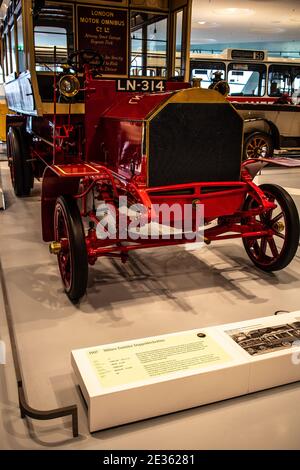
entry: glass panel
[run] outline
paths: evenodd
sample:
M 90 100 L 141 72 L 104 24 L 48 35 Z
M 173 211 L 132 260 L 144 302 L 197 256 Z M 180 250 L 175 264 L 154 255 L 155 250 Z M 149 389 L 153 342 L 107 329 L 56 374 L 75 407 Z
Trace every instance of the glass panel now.
M 167 19 L 166 15 L 155 14 L 142 12 L 131 12 L 131 57 L 130 76 L 166 77 L 167 73 Z
M 182 48 L 182 28 L 183 16 L 183 12 L 182 10 L 176 13 L 176 57 L 175 72 L 175 76 L 183 76 L 184 74 L 184 65 L 182 59 L 183 59 Z
M 201 78 L 201 87 L 207 89 L 212 83 L 215 78 L 217 73 L 219 73 L 222 80 L 225 79 L 225 72 L 226 68 L 225 63 L 221 62 L 201 61 L 191 61 L 191 78 Z
M 34 31 L 35 50 L 36 60 L 36 69 L 40 71 L 47 71 L 53 65 L 55 61 L 54 54 L 55 52 L 54 48 L 56 47 L 56 63 L 59 64 L 66 63 L 68 58 L 67 37 L 67 32 L 65 28 L 52 27 L 50 32 L 49 27 L 45 26 L 37 26 Z
M 268 84 L 268 94 L 271 96 L 279 96 L 283 93 L 287 93 L 291 96 L 296 91 L 300 89 L 300 66 L 286 65 L 272 65 L 269 67 Z
M 18 46 L 18 52 L 19 68 L 19 72 L 21 72 L 25 71 L 26 65 L 25 67 L 25 62 L 24 43 L 23 28 L 22 19 L 22 15 L 20 15 L 17 20 L 17 26 Z
M 3 44 L 3 71 L 5 76 L 9 75 L 8 74 L 8 70 L 7 53 L 7 48 L 6 43 L 7 45 L 7 38 L 5 34 L 3 37 L 2 46 Z
M 265 94 L 266 78 L 266 66 L 262 64 L 243 63 L 239 64 L 235 63 L 230 63 L 228 66 L 228 81 L 230 88 L 230 96 L 262 96 Z
M 12 56 L 11 43 L 11 35 L 10 30 L 8 30 L 7 35 L 7 61 L 8 65 L 7 68 L 8 74 L 9 76 L 12 72 L 12 59 L 11 54 Z
M 34 26 L 34 37 L 36 61 L 36 69 L 39 71 L 46 71 L 53 70 L 55 61 L 54 54 L 55 46 L 56 48 L 56 64 L 62 64 L 67 62 L 68 55 L 74 49 L 73 26 L 73 6 L 59 5 L 48 4 L 47 1 L 45 6 L 39 10 L 39 13 L 35 19 Z
M 11 48 L 12 66 L 12 72 L 16 72 L 16 58 L 15 35 L 15 29 L 13 25 L 11 28 L 11 33 L 10 31 L 11 37 Z
M 297 74 L 295 76 L 294 80 L 292 84 L 292 94 L 294 93 L 298 93 L 299 96 L 300 90 L 300 67 L 298 68 L 297 69 Z

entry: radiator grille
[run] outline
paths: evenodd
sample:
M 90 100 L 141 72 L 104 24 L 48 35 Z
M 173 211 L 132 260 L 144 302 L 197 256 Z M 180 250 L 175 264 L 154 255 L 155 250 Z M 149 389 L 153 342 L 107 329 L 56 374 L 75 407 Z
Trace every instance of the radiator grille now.
M 229 103 L 170 103 L 150 121 L 149 128 L 149 187 L 197 182 L 226 181 L 240 181 L 240 172 L 242 145 L 243 123 L 241 117 L 232 108 Z

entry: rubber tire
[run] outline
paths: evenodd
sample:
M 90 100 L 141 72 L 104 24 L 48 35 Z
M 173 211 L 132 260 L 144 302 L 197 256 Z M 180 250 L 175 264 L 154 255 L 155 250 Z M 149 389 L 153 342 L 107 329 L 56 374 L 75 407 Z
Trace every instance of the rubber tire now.
M 72 270 L 72 281 L 68 289 L 64 284 L 66 293 L 70 300 L 74 303 L 78 302 L 83 295 L 85 294 L 88 282 L 88 258 L 86 246 L 84 230 L 80 213 L 76 201 L 70 196 L 62 196 L 57 199 L 55 209 L 55 214 L 59 206 L 64 214 L 67 227 L 69 241 Z
M 268 144 L 269 148 L 269 153 L 265 156 L 268 158 L 272 157 L 274 152 L 274 145 L 273 140 L 271 135 L 263 132 L 256 131 L 246 136 L 245 137 L 243 149 L 243 160 L 246 160 L 254 157 L 248 157 L 247 154 L 247 146 L 252 139 L 261 137 L 261 138 L 265 139 Z
M 277 271 L 285 268 L 293 259 L 297 251 L 299 245 L 300 229 L 299 216 L 297 208 L 292 198 L 287 191 L 282 188 L 281 186 L 273 184 L 263 184 L 258 187 L 263 191 L 273 194 L 281 206 L 285 215 L 286 228 L 287 236 L 285 240 L 285 245 L 278 259 L 273 263 L 269 265 L 263 265 L 252 258 L 251 253 L 247 244 L 247 239 L 243 238 L 243 244 L 248 255 L 252 262 L 260 269 L 267 272 Z M 247 208 L 252 198 L 248 197 L 245 202 L 244 210 Z
M 26 143 L 26 139 L 22 132 L 19 128 L 10 127 L 7 136 L 7 154 L 9 163 L 12 167 L 10 172 L 13 172 L 12 182 L 15 194 L 18 197 L 22 197 L 29 196 L 33 185 L 33 171 L 31 165 L 26 160 L 28 153 L 28 149 Z

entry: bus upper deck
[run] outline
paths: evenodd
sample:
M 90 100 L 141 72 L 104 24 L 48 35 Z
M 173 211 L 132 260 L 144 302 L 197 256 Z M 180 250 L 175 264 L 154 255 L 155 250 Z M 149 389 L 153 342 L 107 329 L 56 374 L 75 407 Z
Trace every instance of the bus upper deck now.
M 1 62 L 3 67 L 6 95 L 10 109 L 31 115 L 43 115 L 53 110 L 53 71 L 62 72 L 69 55 L 75 50 L 89 49 L 97 50 L 104 55 L 104 63 L 100 70 L 102 78 L 126 78 L 135 76 L 167 79 L 175 75 L 175 59 L 178 67 L 178 51 L 176 60 L 176 46 L 174 35 L 180 41 L 180 74 L 187 82 L 189 78 L 189 31 L 186 31 L 191 12 L 191 2 L 184 0 L 110 0 L 106 1 L 70 0 L 59 1 L 49 0 L 5 0 L 9 5 L 7 9 L 3 9 L 4 2 L 0 0 L 3 18 L 0 34 L 1 38 Z M 83 96 L 81 92 L 74 101 L 83 102 Z M 77 109 L 82 113 L 82 107 Z

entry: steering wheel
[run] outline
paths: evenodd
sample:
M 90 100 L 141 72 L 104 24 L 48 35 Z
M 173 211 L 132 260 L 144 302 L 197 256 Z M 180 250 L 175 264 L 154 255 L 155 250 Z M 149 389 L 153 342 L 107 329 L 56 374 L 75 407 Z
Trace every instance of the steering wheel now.
M 223 95 L 223 96 L 227 96 L 228 95 L 230 91 L 230 87 L 227 81 L 223 80 L 221 80 L 211 84 L 208 89 L 212 89 L 217 91 Z
M 96 51 L 92 49 L 86 49 L 80 50 L 75 51 L 69 55 L 68 60 L 68 65 L 77 73 L 83 72 L 86 64 L 90 65 L 92 69 L 96 70 L 100 68 L 104 63 L 104 59 L 102 55 Z

